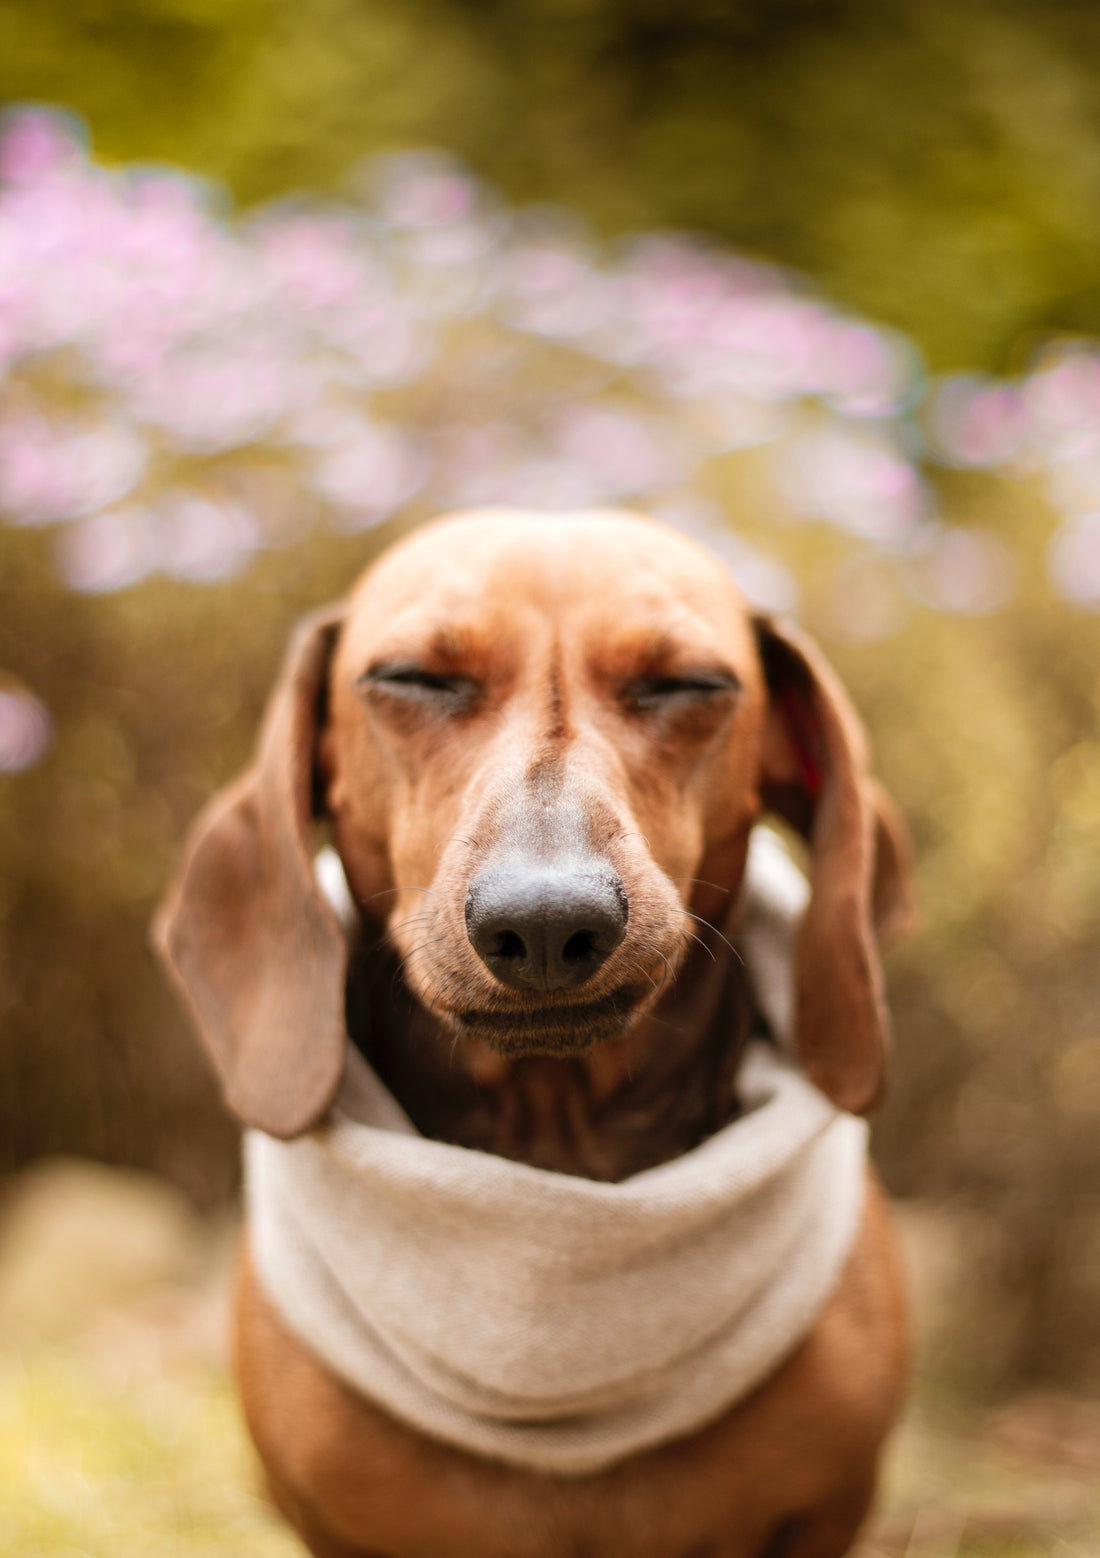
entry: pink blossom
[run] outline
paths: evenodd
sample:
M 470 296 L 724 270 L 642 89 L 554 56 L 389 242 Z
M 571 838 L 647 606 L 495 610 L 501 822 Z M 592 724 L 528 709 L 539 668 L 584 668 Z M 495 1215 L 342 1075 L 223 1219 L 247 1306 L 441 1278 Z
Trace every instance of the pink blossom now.
M 34 415 L 23 415 L 0 424 L 0 508 L 24 524 L 47 523 L 88 512 L 118 500 L 135 486 L 146 466 L 147 450 L 133 429 L 120 421 L 95 424 L 55 423 Z
M 1100 610 L 1100 511 L 1075 516 L 1062 524 L 1052 539 L 1048 555 L 1048 571 L 1055 587 L 1069 602 Z
M 0 772 L 13 773 L 24 771 L 40 762 L 50 747 L 53 736 L 53 722 L 46 707 L 25 688 L 9 686 L 0 687 Z
M 939 610 L 967 614 L 982 614 L 998 609 L 1010 598 L 1013 589 L 1015 572 L 1011 556 L 1003 542 L 988 530 L 937 525 L 929 528 L 921 538 L 911 565 L 911 581 L 916 595 Z
M 159 503 L 155 518 L 155 542 L 158 564 L 164 571 L 181 578 L 197 582 L 213 582 L 227 578 L 241 571 L 261 541 L 260 530 L 254 515 L 242 504 L 182 492 L 169 495 Z
M 59 560 L 62 576 L 72 588 L 84 593 L 101 593 L 119 590 L 139 582 L 155 567 L 157 559 L 155 541 L 149 516 L 144 509 L 130 507 L 99 513 L 66 527 L 59 537 Z
M 357 529 L 381 521 L 410 499 L 422 486 L 427 474 L 426 456 L 408 436 L 389 426 L 363 424 L 355 440 L 334 447 L 317 460 L 312 476 L 312 483 L 316 490 L 341 512 L 337 521 L 341 529 Z
M 948 463 L 974 467 L 1001 467 L 1018 459 L 1025 449 L 1028 430 L 1026 407 L 1017 387 L 978 377 L 958 375 L 944 381 L 934 399 L 931 417 L 931 430 L 937 454 Z
M 613 500 L 672 485 L 685 475 L 685 449 L 674 450 L 670 430 L 651 419 L 614 406 L 588 405 L 569 410 L 561 420 L 556 440 L 557 452 L 565 462 L 586 470 L 591 476 L 593 495 Z
M 479 189 L 474 179 L 445 154 L 433 152 L 414 152 L 380 159 L 375 166 L 371 180 L 376 189 L 376 204 L 383 221 L 394 228 L 426 228 L 462 220 L 473 212 L 479 200 Z
M 0 180 L 12 185 L 30 184 L 41 181 L 56 173 L 68 170 L 82 156 L 83 148 L 79 121 L 54 109 L 25 108 L 8 113 L 0 126 Z
M 892 443 L 863 431 L 838 427 L 804 434 L 778 456 L 780 482 L 795 510 L 804 516 L 823 519 L 870 541 L 893 545 L 906 537 L 925 514 L 928 501 L 921 481 L 911 462 Z
M 1024 399 L 1029 416 L 1042 445 L 1053 453 L 1071 454 L 1094 445 L 1100 435 L 1100 354 L 1079 342 L 1062 344 L 1040 355 L 1037 365 L 1024 386 Z

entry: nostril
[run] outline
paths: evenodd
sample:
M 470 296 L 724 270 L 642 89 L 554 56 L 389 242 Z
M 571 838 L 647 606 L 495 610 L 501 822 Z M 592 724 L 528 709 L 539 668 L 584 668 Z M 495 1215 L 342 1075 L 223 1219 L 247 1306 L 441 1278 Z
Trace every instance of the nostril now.
M 585 964 L 592 961 L 597 952 L 595 935 L 583 929 L 570 936 L 562 948 L 562 959 L 567 964 Z
M 489 949 L 489 955 L 507 960 L 511 962 L 519 962 L 526 958 L 528 954 L 527 946 L 521 937 L 515 932 L 511 930 L 502 930 L 495 939 L 495 945 Z

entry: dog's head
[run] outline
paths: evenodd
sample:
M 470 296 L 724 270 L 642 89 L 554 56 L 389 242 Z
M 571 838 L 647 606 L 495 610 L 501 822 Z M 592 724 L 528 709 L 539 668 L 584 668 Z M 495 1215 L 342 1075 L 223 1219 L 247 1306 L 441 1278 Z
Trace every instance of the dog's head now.
M 254 764 L 201 817 L 159 925 L 160 946 L 192 1005 L 232 1107 L 243 1120 L 282 1137 L 300 1133 L 323 1115 L 341 1078 L 345 1041 L 346 937 L 314 879 L 314 819 L 327 814 L 357 907 L 389 937 L 416 997 L 458 1037 L 485 1042 L 502 1054 L 571 1053 L 629 1029 L 675 977 L 692 939 L 725 913 L 741 879 L 750 829 L 763 811 L 776 812 L 810 841 L 812 892 L 798 947 L 798 1045 L 808 1073 L 843 1108 L 866 1110 L 880 1092 L 888 1036 L 875 935 L 896 927 L 907 912 L 906 850 L 892 807 L 870 774 L 863 730 L 835 676 L 807 639 L 751 612 L 717 561 L 672 531 L 624 513 L 541 519 L 503 513 L 462 516 L 427 527 L 380 558 L 344 603 L 302 625 L 271 699 Z

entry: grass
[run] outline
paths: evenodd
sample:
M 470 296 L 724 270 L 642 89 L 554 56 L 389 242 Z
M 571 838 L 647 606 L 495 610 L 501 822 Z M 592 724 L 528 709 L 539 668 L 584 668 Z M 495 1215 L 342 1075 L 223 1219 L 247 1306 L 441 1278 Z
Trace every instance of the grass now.
M 238 1558 L 293 1558 L 301 1551 L 257 1495 L 251 1458 L 243 1439 L 228 1381 L 219 1373 L 187 1374 L 152 1389 L 125 1389 L 100 1366 L 63 1348 L 9 1360 L 0 1377 L 0 1512 L 0 1549 L 7 1558 Z
M 1075 1403 L 1034 1398 L 1021 1400 L 997 1414 L 987 1414 L 938 1399 L 919 1386 L 910 1411 L 895 1439 L 887 1470 L 881 1510 L 859 1549 L 859 1558 L 1096 1558 L 1100 1551 L 1100 1494 L 1095 1473 L 1064 1459 L 1064 1452 L 1052 1444 L 1025 1452 L 1009 1442 L 1029 1419 L 1046 1411 L 1074 1413 Z

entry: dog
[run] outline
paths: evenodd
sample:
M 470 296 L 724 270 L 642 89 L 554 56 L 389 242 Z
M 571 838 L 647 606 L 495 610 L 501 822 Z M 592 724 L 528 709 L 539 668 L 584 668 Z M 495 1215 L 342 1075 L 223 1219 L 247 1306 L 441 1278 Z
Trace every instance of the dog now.
M 538 1186 L 566 1183 L 604 1197 L 696 1160 L 719 1132 L 742 1132 L 737 1092 L 747 1043 L 766 1026 L 733 938 L 751 840 L 769 815 L 808 843 L 810 890 L 794 953 L 793 1023 L 799 1066 L 839 1120 L 870 1111 L 883 1085 L 889 1039 L 878 947 L 909 919 L 908 846 L 892 802 L 871 774 L 864 731 L 835 674 L 805 635 L 751 610 L 720 564 L 695 543 L 649 519 L 613 510 L 554 517 L 488 510 L 437 520 L 382 554 L 343 601 L 300 627 L 268 707 L 254 763 L 202 813 L 158 922 L 158 946 L 190 1005 L 232 1113 L 277 1152 L 323 1140 L 352 1056 L 364 1057 L 402 1121 L 425 1140 Z M 690 1430 L 578 1473 L 549 1470 L 430 1433 L 356 1387 L 299 1333 L 259 1268 L 254 1230 L 243 1237 L 235 1304 L 235 1366 L 245 1414 L 273 1499 L 315 1558 L 833 1558 L 848 1551 L 872 1501 L 879 1451 L 904 1395 L 908 1353 L 905 1301 L 883 1196 L 872 1173 L 860 1166 L 857 1216 L 837 1275 L 808 1328 L 749 1393 Z M 342 867 L 347 925 L 319 884 L 315 854 L 327 837 Z M 445 1250 L 445 1227 L 426 1246 Z

